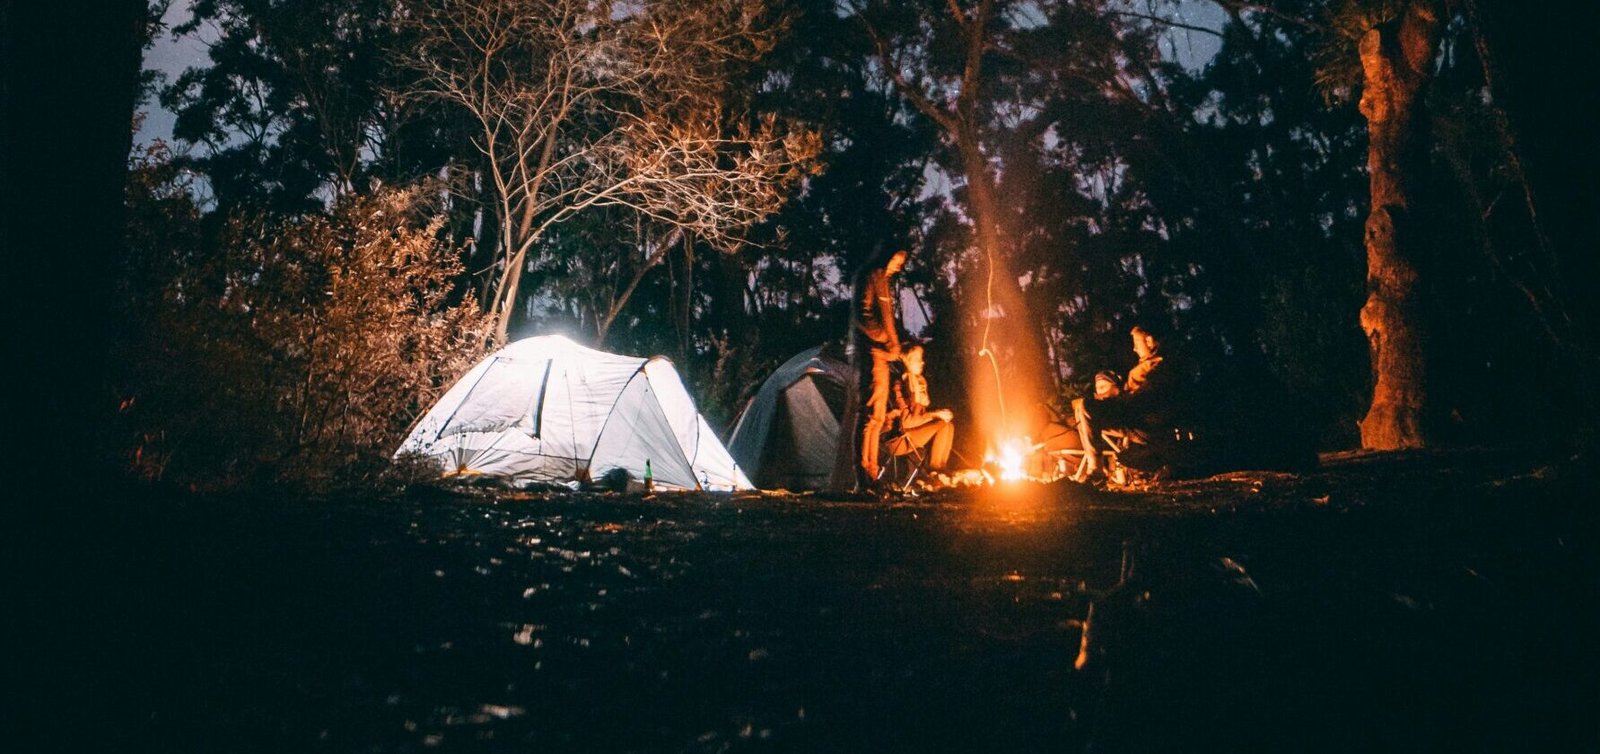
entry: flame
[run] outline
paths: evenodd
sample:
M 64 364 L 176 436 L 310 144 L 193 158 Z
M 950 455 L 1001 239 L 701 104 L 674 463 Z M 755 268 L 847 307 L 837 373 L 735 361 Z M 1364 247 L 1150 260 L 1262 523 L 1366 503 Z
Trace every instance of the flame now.
M 991 451 L 986 460 L 998 467 L 1001 481 L 1015 481 L 1029 478 L 1024 470 L 1025 456 L 1024 450 L 1027 445 L 1024 441 L 1012 438 L 1001 442 L 998 451 Z

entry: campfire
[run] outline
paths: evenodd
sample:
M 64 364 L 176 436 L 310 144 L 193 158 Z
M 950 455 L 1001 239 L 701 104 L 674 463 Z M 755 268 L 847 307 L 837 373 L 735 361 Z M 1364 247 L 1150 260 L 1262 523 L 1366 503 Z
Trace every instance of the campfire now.
M 1067 475 L 1070 471 L 1065 460 L 1057 455 L 1046 453 L 1027 436 L 1009 438 L 998 441 L 985 453 L 982 471 L 983 483 L 993 485 L 1017 482 L 1032 482 L 1047 483 L 1055 481 Z
M 1031 444 L 1024 439 L 1011 438 L 1000 442 L 997 450 L 992 450 L 985 456 L 985 466 L 998 469 L 998 480 L 1002 482 L 1026 480 L 1030 478 L 1025 469 L 1025 465 Z

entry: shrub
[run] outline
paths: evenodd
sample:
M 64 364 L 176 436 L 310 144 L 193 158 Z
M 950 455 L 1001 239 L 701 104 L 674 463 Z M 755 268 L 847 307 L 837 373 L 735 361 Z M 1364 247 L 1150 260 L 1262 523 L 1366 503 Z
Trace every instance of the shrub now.
M 258 483 L 288 483 L 316 490 L 375 481 L 410 423 L 456 377 L 484 354 L 490 326 L 471 300 L 461 301 L 455 282 L 463 273 L 458 252 L 439 240 L 442 223 L 423 188 L 410 188 L 342 201 L 328 214 L 281 220 L 235 218 L 216 230 L 216 242 L 162 254 L 139 248 L 139 233 L 132 234 L 137 269 L 129 281 L 157 281 L 157 296 L 131 288 L 127 298 L 130 336 L 123 356 L 125 435 L 134 439 L 127 457 L 136 472 L 196 487 L 215 488 Z

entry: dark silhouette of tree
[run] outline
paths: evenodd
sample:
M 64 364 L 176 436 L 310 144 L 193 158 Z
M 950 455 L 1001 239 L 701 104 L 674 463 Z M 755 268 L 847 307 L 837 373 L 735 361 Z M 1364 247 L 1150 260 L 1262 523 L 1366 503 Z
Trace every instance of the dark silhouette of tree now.
M 460 98 L 396 96 L 449 69 L 441 47 L 418 44 L 431 10 L 496 7 L 522 28 L 551 30 L 551 16 L 516 12 L 561 2 L 405 3 L 410 23 L 394 23 L 398 0 L 202 0 L 191 25 L 217 35 L 210 66 L 181 76 L 165 95 L 180 110 L 178 166 L 192 171 L 200 215 L 162 230 L 154 217 L 136 220 L 150 236 L 193 234 L 143 244 L 206 265 L 238 257 L 224 231 L 240 216 L 307 223 L 347 199 L 442 174 L 451 186 L 437 233 L 463 256 L 452 290 L 518 325 L 591 336 L 617 350 L 674 355 L 712 419 L 726 423 L 772 364 L 844 331 L 845 282 L 872 250 L 893 245 L 915 250 L 902 281 L 905 320 L 926 325 L 930 377 L 963 415 L 997 417 L 982 365 L 1039 381 L 1030 397 L 1059 402 L 1086 389 L 1093 370 L 1128 366 L 1127 325 L 1148 316 L 1170 321 L 1185 362 L 1245 395 L 1282 381 L 1298 396 L 1284 420 L 1321 429 L 1326 444 L 1405 448 L 1422 442 L 1492 439 L 1520 410 L 1498 398 L 1518 373 L 1568 386 L 1528 400 L 1535 416 L 1557 410 L 1565 434 L 1591 423 L 1595 318 L 1580 285 L 1594 274 L 1595 151 L 1536 60 L 1588 71 L 1539 34 L 1572 32 L 1549 12 L 1519 13 L 1500 0 L 1379 2 L 1213 0 L 1227 20 L 1212 30 L 1183 22 L 1181 3 L 1011 2 L 830 3 L 823 0 L 646 4 L 673 28 L 731 28 L 740 42 L 701 68 L 699 43 L 655 48 L 621 14 L 595 26 L 572 25 L 562 47 L 519 34 L 505 73 L 560 47 L 572 55 L 557 71 L 585 88 L 563 120 L 523 117 L 513 96 L 490 132 Z M 773 138 L 814 133 L 815 171 L 789 170 L 769 184 L 667 179 L 722 176 Z M 1218 36 L 1222 50 L 1199 71 L 1161 52 L 1175 30 Z M 604 47 L 666 64 L 637 78 L 592 68 Z M 554 171 L 483 149 L 491 132 L 531 160 L 548 144 Z M 527 167 L 544 178 L 507 192 L 494 180 Z M 689 137 L 707 150 L 649 149 Z M 1007 329 L 985 343 L 984 324 Z
M 374 181 L 394 183 L 436 173 L 441 163 L 437 157 L 423 165 L 407 165 L 400 136 L 407 113 L 385 90 L 398 85 L 401 74 L 391 63 L 392 50 L 407 44 L 393 21 L 395 0 L 201 0 L 192 6 L 190 19 L 171 31 L 208 39 L 209 65 L 185 71 L 161 91 L 161 102 L 175 113 L 174 139 L 198 147 L 180 156 L 182 162 L 205 174 L 208 189 L 221 211 L 264 208 L 276 213 L 319 211 L 331 199 L 371 189 Z
M 148 33 L 147 7 L 140 1 L 0 3 L 0 253 L 5 256 L 7 276 L 8 388 L 21 452 L 9 454 L 4 590 L 12 617 L 7 624 L 18 645 L 29 647 L 27 660 L 13 663 L 12 683 L 31 690 L 8 703 L 7 747 L 37 751 L 83 751 L 98 748 L 138 748 L 141 713 L 105 700 L 133 698 L 141 693 L 127 657 L 147 650 L 137 630 L 106 636 L 95 628 L 136 615 L 144 606 L 125 574 L 127 564 L 149 555 L 147 541 L 129 541 L 111 521 L 128 506 L 103 441 L 117 406 L 107 385 L 113 279 L 124 254 L 122 193 L 132 135 L 142 47 Z M 72 600 L 62 596 L 98 592 L 100 599 Z
M 1365 129 L 1354 106 L 1329 107 L 1314 86 L 1318 69 L 1311 53 L 1322 45 L 1321 31 L 1276 15 L 1230 18 L 1221 29 L 1222 46 L 1199 74 L 1176 73 L 1170 89 L 1170 116 L 1144 124 L 1141 143 L 1150 146 L 1132 166 L 1133 179 L 1148 191 L 1166 236 L 1144 260 L 1152 278 L 1182 301 L 1177 315 L 1191 362 L 1248 395 L 1264 381 L 1281 382 L 1300 397 L 1284 420 L 1316 425 L 1330 447 L 1346 447 L 1359 442 L 1356 420 L 1371 400 L 1366 345 L 1353 315 L 1365 297 L 1360 207 L 1366 202 Z
M 1501 384 L 1524 384 L 1531 377 L 1545 383 L 1549 406 L 1508 413 L 1539 415 L 1529 434 L 1554 436 L 1566 447 L 1592 451 L 1600 410 L 1592 387 L 1600 376 L 1600 324 L 1590 286 L 1600 273 L 1600 223 L 1600 146 L 1593 141 L 1592 113 L 1600 104 L 1600 72 L 1586 56 L 1600 12 L 1596 5 L 1523 4 L 1498 0 L 1464 0 L 1460 4 L 1469 43 L 1482 77 L 1472 82 L 1488 97 L 1460 98 L 1485 115 L 1477 190 L 1482 246 L 1492 268 L 1491 276 L 1512 287 L 1521 300 L 1519 310 L 1532 312 L 1538 324 L 1523 339 L 1548 343 L 1545 353 L 1522 352 L 1520 359 L 1500 359 Z
M 0 237 L 14 283 L 6 299 L 15 355 L 12 389 L 22 397 L 32 442 L 53 450 L 29 458 L 25 479 L 93 480 L 108 468 L 99 451 L 100 434 L 115 405 L 105 385 L 109 306 L 115 270 L 123 255 L 122 188 L 131 141 L 142 46 L 147 36 L 147 10 L 143 2 L 6 3 L 0 10 L 0 136 Z

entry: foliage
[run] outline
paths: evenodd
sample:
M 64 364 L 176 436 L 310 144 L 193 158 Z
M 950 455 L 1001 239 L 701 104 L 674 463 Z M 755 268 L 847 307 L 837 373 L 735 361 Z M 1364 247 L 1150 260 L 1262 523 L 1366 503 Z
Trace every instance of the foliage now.
M 391 190 L 338 204 L 330 214 L 284 220 L 237 216 L 213 229 L 215 243 L 207 242 L 196 209 L 163 178 L 172 168 L 157 152 L 135 167 L 129 203 L 136 216 L 130 246 L 137 250 L 126 301 L 133 329 L 118 360 L 123 374 L 125 435 L 131 439 L 130 461 L 138 473 L 202 487 L 278 481 L 316 488 L 372 481 L 412 420 L 456 376 L 485 353 L 486 322 L 471 303 L 452 303 L 459 260 L 456 251 L 437 240 L 441 219 L 430 213 L 428 189 Z
M 1219 0 L 1218 52 L 1190 69 L 1161 53 L 1190 3 L 1089 1 L 661 0 L 627 5 L 569 0 L 201 0 L 186 32 L 212 36 L 212 61 L 166 89 L 188 157 L 145 160 L 134 173 L 126 325 L 151 356 L 128 357 L 133 418 L 180 394 L 238 433 L 165 422 L 172 474 L 291 476 L 294 443 L 344 443 L 326 419 L 338 390 L 287 390 L 291 374 L 387 392 L 391 386 L 339 371 L 338 339 L 387 354 L 388 345 L 317 332 L 345 315 L 310 291 L 335 279 L 314 249 L 351 248 L 368 208 L 418 176 L 445 176 L 448 196 L 427 206 L 444 224 L 409 224 L 419 238 L 437 232 L 439 307 L 464 301 L 501 316 L 502 337 L 555 329 L 617 351 L 671 355 L 712 424 L 725 428 L 769 369 L 801 349 L 843 336 L 845 283 L 864 257 L 890 244 L 916 250 L 901 280 L 906 321 L 923 325 L 936 400 L 962 407 L 972 353 L 962 345 L 985 295 L 977 184 L 992 183 L 989 226 L 1018 282 L 1030 331 L 1047 347 L 1056 403 L 1082 392 L 1094 370 L 1130 367 L 1127 324 L 1153 316 L 1177 327 L 1170 349 L 1243 395 L 1275 382 L 1289 386 L 1296 421 L 1319 430 L 1325 447 L 1350 446 L 1373 378 L 1356 315 L 1366 294 L 1363 225 L 1369 202 L 1354 41 L 1404 4 L 1396 0 Z M 1593 326 L 1580 289 L 1594 265 L 1582 185 L 1593 162 L 1537 60 L 1553 11 L 1527 16 L 1499 0 L 1448 3 L 1448 34 L 1427 99 L 1433 148 L 1416 218 L 1428 241 L 1422 268 L 1437 393 L 1460 441 L 1491 440 L 1519 411 L 1498 398 L 1515 379 L 1565 379 L 1570 399 L 1593 371 Z M 448 349 L 482 331 L 464 319 L 453 340 L 441 331 L 418 345 Z M 401 369 L 425 406 L 438 377 Z M 1564 398 L 1530 398 L 1540 416 Z M 248 399 L 230 386 L 246 384 L 272 401 Z M 1497 31 L 1485 34 L 1481 15 L 1498 14 Z
M 1163 190 L 1162 205 L 1187 207 L 1167 225 L 1178 230 L 1169 246 L 1190 249 L 1184 254 L 1199 266 L 1204 278 L 1191 290 L 1208 303 L 1182 317 L 1189 336 L 1223 345 L 1202 358 L 1215 371 L 1270 374 L 1302 398 L 1300 420 L 1320 427 L 1327 446 L 1342 447 L 1353 443 L 1368 384 L 1365 343 L 1354 318 L 1364 296 L 1363 206 L 1367 200 L 1364 133 L 1353 102 L 1327 107 L 1315 83 L 1321 70 L 1308 51 L 1326 43 L 1319 31 L 1274 14 L 1251 18 L 1237 17 L 1224 27 L 1222 47 L 1203 73 L 1177 81 L 1172 90 L 1179 110 L 1196 114 L 1174 176 L 1166 181 L 1145 180 Z M 1316 15 L 1317 2 L 1280 10 Z M 1219 354 L 1229 354 L 1232 365 L 1217 363 Z
M 576 0 L 463 0 L 452 4 L 416 3 L 407 7 L 404 26 L 416 36 L 416 46 L 397 55 L 418 80 L 404 91 L 412 101 L 442 105 L 472 125 L 471 186 L 479 186 L 498 235 L 485 241 L 496 250 L 485 299 L 497 322 L 496 338 L 505 340 L 522 295 L 521 278 L 529 266 L 549 257 L 536 247 L 550 230 L 586 211 L 610 207 L 628 210 L 649 222 L 679 229 L 722 249 L 735 248 L 744 230 L 779 207 L 817 149 L 815 135 L 787 128 L 772 117 L 749 117 L 729 95 L 728 74 L 766 51 L 779 26 L 758 3 L 730 0 L 713 3 L 657 0 L 627 7 Z M 647 270 L 667 248 L 649 251 Z M 614 315 L 603 318 L 601 338 Z
M 1361 40 L 1372 28 L 1393 22 L 1401 15 L 1408 0 L 1336 0 L 1321 11 L 1323 32 L 1312 48 L 1311 59 L 1315 65 L 1316 83 L 1326 102 L 1330 104 L 1349 102 L 1356 98 L 1361 87 L 1362 73 L 1358 49 Z
M 174 29 L 175 33 L 197 34 L 207 40 L 211 65 L 187 70 L 161 92 L 161 102 L 176 113 L 175 138 L 201 147 L 187 160 L 206 175 L 208 187 L 223 212 L 267 210 L 284 214 L 316 210 L 329 198 L 368 189 L 375 180 L 402 183 L 437 170 L 437 160 L 415 166 L 404 139 L 400 106 L 383 93 L 400 75 L 385 52 L 407 43 L 392 22 L 395 0 L 199 0 L 192 5 L 190 20 Z

